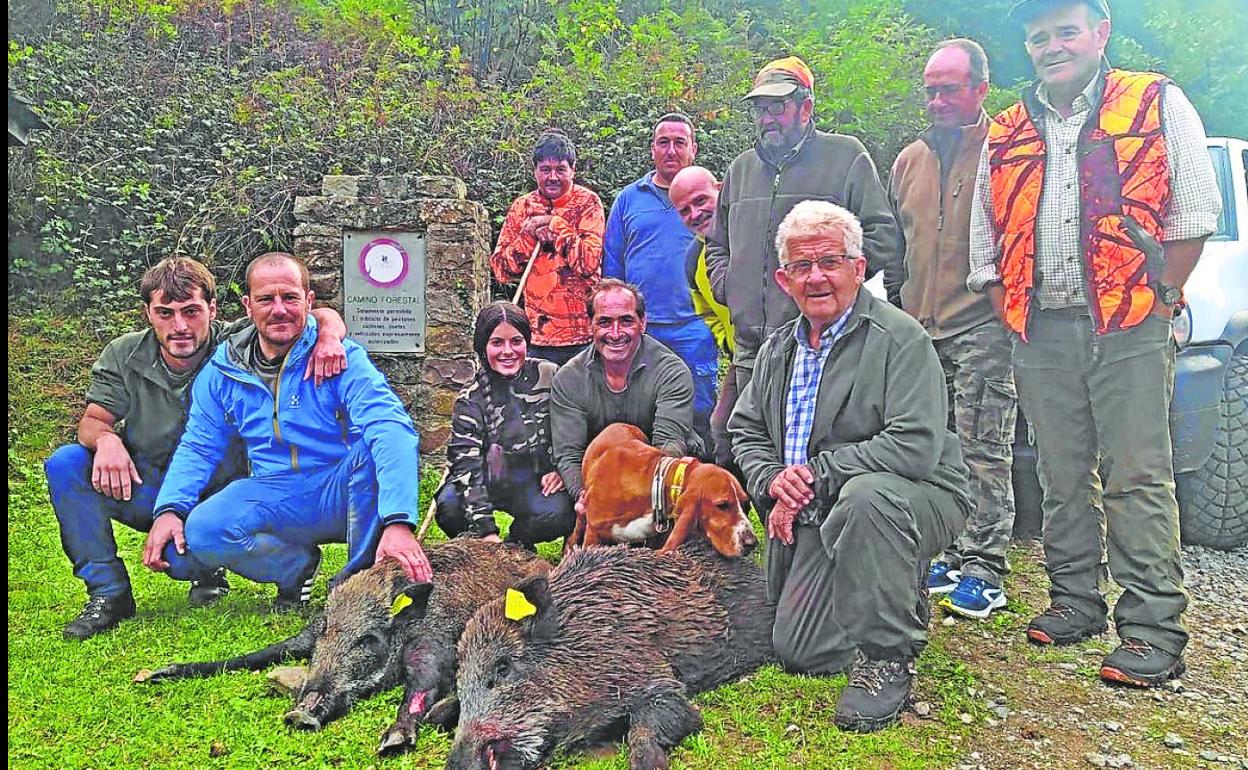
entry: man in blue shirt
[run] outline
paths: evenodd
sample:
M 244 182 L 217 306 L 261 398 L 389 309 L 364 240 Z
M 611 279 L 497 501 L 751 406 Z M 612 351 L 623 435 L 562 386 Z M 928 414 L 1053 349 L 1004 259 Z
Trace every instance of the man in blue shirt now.
M 319 387 L 299 379 L 316 337 L 316 322 L 308 315 L 314 298 L 305 266 L 291 254 L 269 253 L 255 259 L 247 269 L 244 305 L 255 326 L 232 335 L 219 347 L 195 381 L 188 422 L 155 503 L 156 514 L 144 551 L 144 564 L 155 570 L 168 569 L 163 550 L 171 540 L 177 551 L 210 568 L 223 566 L 256 582 L 277 583 L 279 607 L 297 607 L 307 600 L 320 560 L 319 543 L 347 541 L 348 562 L 336 581 L 387 557 L 399 562 L 413 581 L 430 580 L 430 564 L 412 532 L 418 516 L 418 437 L 407 411 L 360 345 L 346 339 L 347 371 Z M 242 438 L 252 473 L 200 502 L 199 496 L 231 438 Z
M 651 149 L 654 169 L 622 191 L 611 208 L 604 238 L 603 276 L 622 279 L 639 287 L 647 303 L 647 332 L 675 352 L 692 371 L 694 382 L 694 425 L 706 446 L 710 447 L 710 416 L 715 404 L 719 353 L 713 334 L 694 308 L 684 266 L 685 256 L 695 236 L 684 224 L 667 192 L 675 175 L 694 161 L 697 149 L 692 120 L 680 113 L 667 113 L 660 118 L 654 130 Z

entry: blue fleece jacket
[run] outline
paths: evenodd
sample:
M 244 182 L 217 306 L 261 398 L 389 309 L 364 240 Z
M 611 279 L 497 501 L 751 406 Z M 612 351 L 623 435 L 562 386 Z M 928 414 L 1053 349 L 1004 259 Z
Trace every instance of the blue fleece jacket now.
M 684 266 L 685 255 L 695 236 L 685 226 L 670 201 L 667 191 L 654 184 L 652 171 L 623 190 L 613 203 L 607 222 L 604 238 L 603 276 L 620 278 L 638 286 L 645 298 L 647 323 L 678 324 L 701 319 L 694 309 Z
M 245 444 L 253 478 L 288 473 L 297 482 L 300 474 L 335 465 L 361 441 L 366 442 L 379 478 L 378 512 L 386 524 L 404 522 L 414 526 L 418 519 L 418 435 L 406 410 L 361 346 L 349 339 L 343 341 L 348 368 L 317 386 L 302 377 L 317 338 L 315 319 L 309 315 L 304 332 L 291 349 L 280 372 L 276 398 L 249 364 L 248 349 L 256 333 L 254 326 L 236 333 L 220 345 L 194 382 L 188 422 L 159 493 L 154 511 L 170 510 L 186 519 L 234 436 L 241 436 Z

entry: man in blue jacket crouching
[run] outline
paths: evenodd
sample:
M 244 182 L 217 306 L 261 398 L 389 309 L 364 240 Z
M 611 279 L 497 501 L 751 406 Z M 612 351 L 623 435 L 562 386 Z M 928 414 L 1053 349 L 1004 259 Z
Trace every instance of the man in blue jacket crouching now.
M 158 570 L 167 567 L 160 553 L 169 542 L 209 567 L 223 566 L 254 581 L 278 584 L 277 609 L 291 609 L 307 602 L 320 560 L 319 543 L 347 541 L 348 563 L 332 583 L 387 557 L 398 560 L 413 580 L 428 581 L 432 568 L 413 533 L 418 517 L 418 437 L 408 413 L 360 345 L 344 339 L 348 369 L 318 388 L 300 378 L 316 339 L 316 320 L 309 315 L 314 298 L 306 267 L 293 255 L 273 252 L 258 257 L 248 265 L 243 303 L 255 326 L 232 335 L 220 346 L 195 381 L 188 423 L 157 498 L 156 516 L 144 549 L 144 564 Z M 230 440 L 237 435 L 245 444 L 251 472 L 196 504 Z

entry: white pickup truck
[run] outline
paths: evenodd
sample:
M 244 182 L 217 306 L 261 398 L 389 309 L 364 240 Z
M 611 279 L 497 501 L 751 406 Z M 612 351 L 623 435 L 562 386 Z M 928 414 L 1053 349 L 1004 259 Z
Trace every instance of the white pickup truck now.
M 1175 388 L 1169 416 L 1183 541 L 1227 550 L 1248 543 L 1248 141 L 1232 138 L 1209 138 L 1208 144 L 1224 206 L 1216 233 L 1206 241 L 1200 261 L 1184 287 L 1185 307 L 1175 323 L 1174 333 L 1177 346 Z M 1035 474 L 1035 448 L 1029 444 L 1025 422 L 1021 417 L 1015 445 L 1014 487 L 1018 513 L 1014 532 L 1016 537 L 1035 537 L 1040 535 L 1040 490 Z

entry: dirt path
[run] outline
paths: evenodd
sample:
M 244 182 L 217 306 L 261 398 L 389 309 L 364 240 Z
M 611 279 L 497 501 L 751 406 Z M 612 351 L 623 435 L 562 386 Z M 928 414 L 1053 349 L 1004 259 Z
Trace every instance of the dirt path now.
M 1248 584 L 1248 548 L 1227 554 L 1199 548 L 1184 548 L 1184 564 L 1192 602 L 1185 619 L 1192 636 L 1186 655 L 1188 670 L 1183 679 L 1152 691 L 1106 686 L 1098 679 L 1099 662 L 1118 642 L 1112 631 L 1084 643 L 1067 648 L 1041 648 L 1027 643 L 1023 632 L 1030 617 L 1047 606 L 1045 576 L 1038 544 L 1021 545 L 1011 559 L 1016 572 L 1007 580 L 1008 608 L 984 622 L 934 618 L 934 633 L 961 649 L 963 657 L 984 687 L 975 693 L 987 712 L 983 724 L 972 732 L 957 770 L 1015 770 L 1019 768 L 1232 768 L 1248 770 Z

